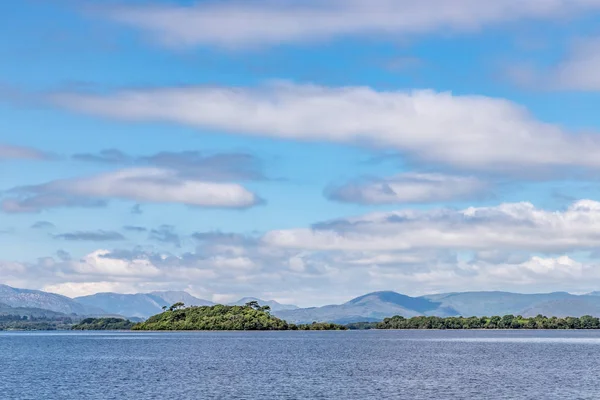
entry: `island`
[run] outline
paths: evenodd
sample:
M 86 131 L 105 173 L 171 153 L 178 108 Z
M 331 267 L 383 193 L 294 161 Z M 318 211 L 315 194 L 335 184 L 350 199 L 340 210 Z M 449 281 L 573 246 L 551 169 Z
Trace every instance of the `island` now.
M 184 330 L 213 331 L 217 330 L 224 331 L 264 331 L 275 330 L 279 331 L 294 330 L 347 330 L 345 326 L 332 323 L 317 323 L 296 325 L 289 323 L 270 314 L 270 306 L 261 306 L 255 301 L 251 301 L 242 306 L 232 306 L 222 305 L 185 307 L 184 303 L 177 303 L 168 308 L 164 307 L 164 312 L 154 316 L 143 322 L 133 325 L 132 330 L 173 331 Z
M 134 325 L 134 323 L 128 320 L 120 318 L 86 318 L 71 327 L 71 330 L 130 330 Z

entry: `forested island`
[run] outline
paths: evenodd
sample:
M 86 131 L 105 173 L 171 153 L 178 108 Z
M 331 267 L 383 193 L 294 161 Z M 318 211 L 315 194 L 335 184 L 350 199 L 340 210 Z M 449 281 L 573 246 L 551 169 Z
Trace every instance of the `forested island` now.
M 72 326 L 70 330 L 130 330 L 134 325 L 134 323 L 128 320 L 120 318 L 86 318 L 77 324 Z
M 211 306 L 195 306 L 184 308 L 184 303 L 177 303 L 161 313 L 133 326 L 131 330 L 149 330 L 162 331 L 167 330 L 171 331 L 180 330 L 205 330 L 209 331 L 220 330 L 238 330 L 243 331 L 254 330 L 346 330 L 346 326 L 330 323 L 317 323 L 298 325 L 289 323 L 271 315 L 269 306 L 260 306 L 255 300 L 242 306 L 215 305 Z
M 505 315 L 506 316 L 478 317 L 449 317 L 445 318 L 430 316 L 421 316 L 409 318 L 405 318 L 401 316 L 396 316 L 389 318 L 385 318 L 382 322 L 376 323 L 363 323 L 351 324 L 350 329 L 551 329 L 600 329 L 600 318 L 589 316 L 560 318 L 556 317 L 548 317 L 540 315 L 535 317 L 527 318 L 521 316 Z

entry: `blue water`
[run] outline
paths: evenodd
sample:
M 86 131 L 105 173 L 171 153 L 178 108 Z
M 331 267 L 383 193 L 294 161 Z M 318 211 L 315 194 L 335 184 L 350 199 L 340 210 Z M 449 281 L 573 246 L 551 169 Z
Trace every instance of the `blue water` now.
M 343 332 L 224 332 L 160 333 L 0 333 L 0 399 L 171 399 L 547 399 L 600 399 L 600 331 L 350 331 Z

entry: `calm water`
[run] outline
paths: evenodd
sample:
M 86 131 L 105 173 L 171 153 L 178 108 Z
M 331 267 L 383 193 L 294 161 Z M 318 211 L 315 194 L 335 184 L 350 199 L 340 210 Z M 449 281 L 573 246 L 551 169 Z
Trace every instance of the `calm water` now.
M 354 331 L 350 332 L 131 333 L 0 333 L 0 398 L 6 399 L 283 399 L 600 399 L 600 332 L 509 331 Z

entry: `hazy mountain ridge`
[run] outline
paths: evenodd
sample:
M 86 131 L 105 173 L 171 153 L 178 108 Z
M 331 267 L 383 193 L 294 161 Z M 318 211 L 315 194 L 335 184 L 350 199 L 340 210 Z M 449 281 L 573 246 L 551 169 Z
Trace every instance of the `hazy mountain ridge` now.
M 293 323 L 309 323 L 315 321 L 335 322 L 341 324 L 365 321 L 379 321 L 387 317 L 398 315 L 409 317 L 421 315 L 428 315 L 451 316 L 458 315 L 457 311 L 429 299 L 406 296 L 392 291 L 381 291 L 367 294 L 353 299 L 343 304 L 275 312 L 277 316 Z
M 263 300 L 258 298 L 252 297 L 244 297 L 237 301 L 227 305 L 243 305 L 251 301 L 257 301 L 260 305 L 265 306 L 265 305 L 270 307 L 272 312 L 275 312 L 289 310 L 294 310 L 299 308 L 298 306 L 289 304 L 283 304 L 278 302 L 274 300 Z
M 48 310 L 66 314 L 89 315 L 98 315 L 105 314 L 104 310 L 96 307 L 80 303 L 68 297 L 52 293 L 45 292 L 37 290 L 21 289 L 13 288 L 9 286 L 0 284 L 0 303 L 4 304 L 10 307 L 23 308 L 34 308 Z
M 18 307 L 11 307 L 7 305 L 0 303 L 0 316 L 4 316 L 8 315 L 13 316 L 23 316 L 39 318 L 49 318 L 70 317 L 70 315 L 58 312 L 45 309 L 36 308 Z
M 162 312 L 162 307 L 171 305 L 178 302 L 182 302 L 188 306 L 197 305 L 214 305 L 210 301 L 197 298 L 184 291 L 170 291 L 160 292 L 157 291 L 149 293 L 123 294 L 108 292 L 74 298 L 76 301 L 89 306 L 100 307 L 108 313 L 122 315 L 128 317 L 146 318 Z
M 252 301 L 271 306 L 271 313 L 291 323 L 331 322 L 343 324 L 352 322 L 379 321 L 387 317 L 398 315 L 409 317 L 422 315 L 446 317 L 453 316 L 487 316 L 512 314 L 527 317 L 539 315 L 563 317 L 568 316 L 579 317 L 585 315 L 600 316 L 600 295 L 595 292 L 582 295 L 575 295 L 564 292 L 530 294 L 490 291 L 433 294 L 417 297 L 408 296 L 391 291 L 383 291 L 370 293 L 354 298 L 343 304 L 304 308 L 271 300 L 266 301 L 252 297 L 244 297 L 230 305 L 239 305 Z M 181 301 L 188 306 L 214 305 L 211 301 L 200 299 L 184 291 L 169 291 L 131 294 L 101 293 L 72 299 L 59 295 L 40 291 L 11 288 L 5 285 L 0 285 L 0 308 L 18 307 L 30 309 L 47 310 L 68 314 L 75 313 L 79 315 L 117 315 L 132 318 L 145 318 L 162 312 L 162 308 Z
M 458 311 L 461 316 L 480 316 L 503 315 L 511 314 L 524 316 L 537 306 L 546 303 L 553 302 L 568 301 L 585 297 L 570 294 L 565 292 L 558 292 L 538 294 L 522 294 L 507 292 L 494 291 L 490 292 L 468 292 L 427 295 L 422 297 L 430 300 L 440 302 L 443 306 L 452 308 Z M 588 296 L 592 302 L 597 301 L 600 305 L 600 297 L 596 298 Z M 574 314 L 582 311 L 578 309 L 574 308 L 569 311 Z

